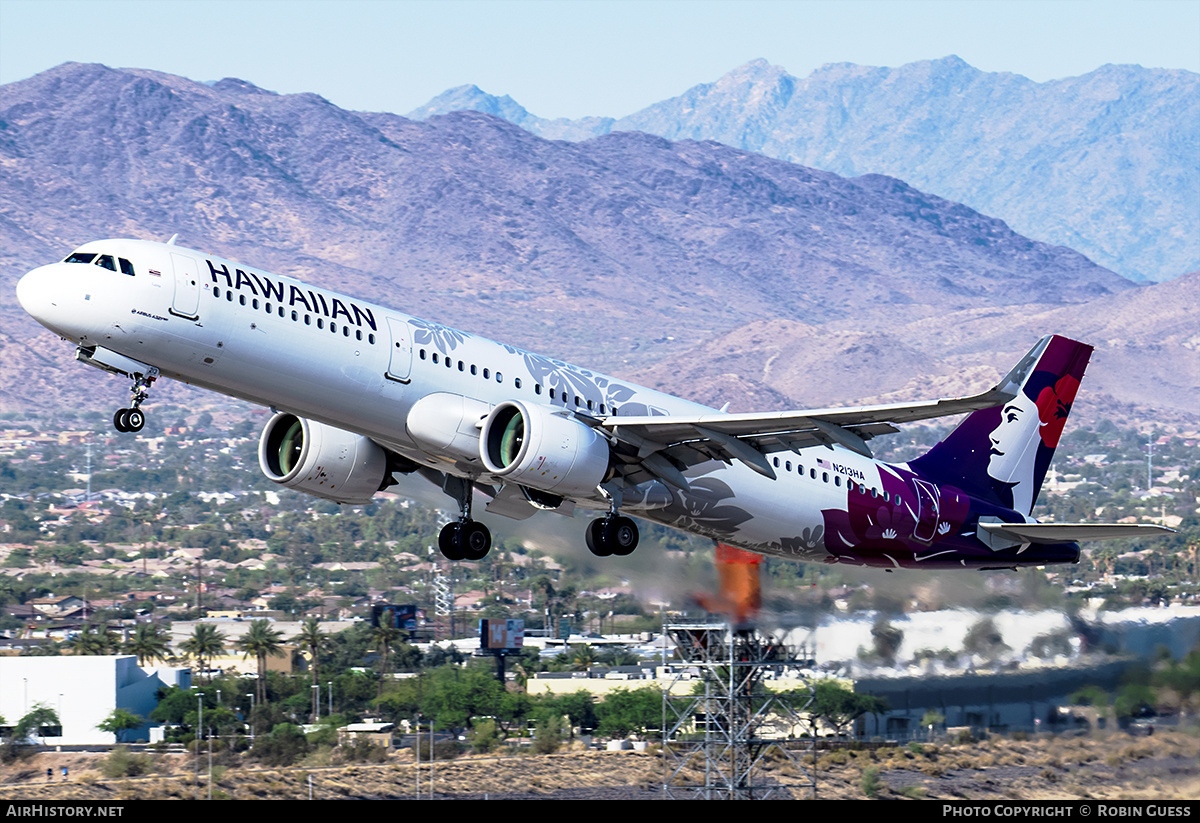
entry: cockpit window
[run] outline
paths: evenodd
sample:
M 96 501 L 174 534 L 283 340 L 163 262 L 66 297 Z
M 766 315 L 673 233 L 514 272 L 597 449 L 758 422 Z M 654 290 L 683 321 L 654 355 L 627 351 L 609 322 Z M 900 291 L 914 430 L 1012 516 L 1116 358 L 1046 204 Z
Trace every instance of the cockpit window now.
M 118 258 L 121 273 L 131 276 L 135 276 L 135 272 L 132 264 L 129 260 L 122 258 Z
M 117 269 L 113 256 L 109 255 L 100 255 L 96 261 L 95 264 L 115 272 Z
M 95 257 L 95 253 L 78 252 L 74 252 L 63 262 L 70 263 L 82 263 L 84 264 L 91 263 Z

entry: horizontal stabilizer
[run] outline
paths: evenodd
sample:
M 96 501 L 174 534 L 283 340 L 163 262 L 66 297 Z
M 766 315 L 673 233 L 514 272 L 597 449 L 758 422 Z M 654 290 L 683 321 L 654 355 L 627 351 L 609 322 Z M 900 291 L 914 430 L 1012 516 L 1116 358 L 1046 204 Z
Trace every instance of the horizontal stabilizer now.
M 1148 524 L 1041 523 L 990 523 L 980 522 L 979 528 L 997 537 L 1022 543 L 1047 544 L 1138 537 L 1148 537 L 1174 533 L 1174 529 Z

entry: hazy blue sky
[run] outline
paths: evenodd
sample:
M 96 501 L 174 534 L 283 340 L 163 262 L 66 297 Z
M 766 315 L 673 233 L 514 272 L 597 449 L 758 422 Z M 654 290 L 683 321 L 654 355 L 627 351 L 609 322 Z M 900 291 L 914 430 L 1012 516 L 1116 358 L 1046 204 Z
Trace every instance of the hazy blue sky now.
M 440 0 L 86 0 L 0 0 L 0 83 L 20 80 L 69 60 L 154 69 L 206 81 L 233 75 L 277 92 L 317 92 L 343 108 L 406 113 L 448 88 L 471 82 L 494 94 L 508 94 L 539 117 L 624 116 L 761 56 L 801 77 L 829 61 L 889 66 L 955 54 L 982 70 L 1015 72 L 1040 81 L 1086 73 L 1108 62 L 1200 71 L 1200 0 L 738 0 Z

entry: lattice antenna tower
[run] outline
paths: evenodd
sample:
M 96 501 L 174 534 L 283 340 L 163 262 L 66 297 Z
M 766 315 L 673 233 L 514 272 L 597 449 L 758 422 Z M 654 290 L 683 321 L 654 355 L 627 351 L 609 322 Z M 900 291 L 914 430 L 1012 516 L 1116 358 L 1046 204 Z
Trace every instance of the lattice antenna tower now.
M 746 629 L 734 629 L 726 624 L 697 623 L 666 626 L 667 633 L 676 645 L 678 663 L 668 667 L 675 678 L 664 683 L 663 736 L 668 773 L 664 782 L 664 795 L 677 799 L 773 799 L 816 797 L 816 779 L 804 760 L 814 753 L 812 736 L 800 737 L 806 725 L 803 714 L 812 700 L 812 684 L 801 673 L 812 665 L 811 655 Z

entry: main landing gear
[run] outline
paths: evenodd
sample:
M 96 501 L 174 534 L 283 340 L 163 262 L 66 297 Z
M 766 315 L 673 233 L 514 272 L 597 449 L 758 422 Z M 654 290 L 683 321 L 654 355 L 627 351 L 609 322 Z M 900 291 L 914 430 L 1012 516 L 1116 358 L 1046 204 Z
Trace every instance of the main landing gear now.
M 477 561 L 487 556 L 491 546 L 491 534 L 485 525 L 471 519 L 471 501 L 473 493 L 473 483 L 468 480 L 447 475 L 443 487 L 444 491 L 456 498 L 460 508 L 460 515 L 459 519 L 444 526 L 439 535 L 439 549 L 443 556 L 452 561 L 464 560 Z
M 635 550 L 639 541 L 639 531 L 635 522 L 630 518 L 618 514 L 622 499 L 620 487 L 612 484 L 600 487 L 609 501 L 611 511 L 605 516 L 591 521 L 586 529 L 585 536 L 588 548 L 597 557 L 617 556 L 627 556 Z
M 113 423 L 117 431 L 122 433 L 137 432 L 141 431 L 145 424 L 145 414 L 140 409 L 140 405 L 149 395 L 149 389 L 156 377 L 148 377 L 136 376 L 131 391 L 131 407 L 120 409 L 114 414 Z
M 586 542 L 589 549 L 594 555 L 601 557 L 612 556 L 627 556 L 635 550 L 639 541 L 639 531 L 636 524 L 631 518 L 612 513 L 608 515 L 591 521 L 586 530 Z

